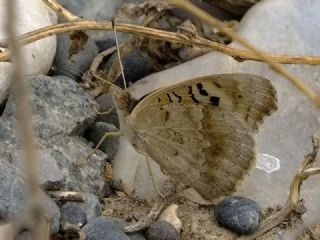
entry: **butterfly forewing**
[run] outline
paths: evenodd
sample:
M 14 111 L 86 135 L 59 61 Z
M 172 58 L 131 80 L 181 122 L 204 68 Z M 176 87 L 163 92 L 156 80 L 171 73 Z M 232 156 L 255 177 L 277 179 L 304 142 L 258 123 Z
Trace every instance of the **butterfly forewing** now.
M 271 114 L 277 107 L 276 93 L 269 80 L 259 76 L 248 74 L 225 74 L 223 75 L 216 75 L 204 77 L 187 81 L 162 90 L 159 90 L 149 95 L 142 104 L 161 105 L 169 104 L 174 102 L 178 103 L 195 105 L 202 104 L 211 107 L 218 107 L 232 112 L 242 120 L 250 130 L 257 130 L 259 124 L 263 121 L 264 117 Z

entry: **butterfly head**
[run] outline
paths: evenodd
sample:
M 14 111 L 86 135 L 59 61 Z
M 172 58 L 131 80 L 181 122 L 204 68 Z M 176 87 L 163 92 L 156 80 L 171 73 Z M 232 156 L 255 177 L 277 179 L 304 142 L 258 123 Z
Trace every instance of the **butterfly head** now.
M 114 102 L 118 110 L 127 114 L 128 115 L 129 115 L 138 102 L 137 100 L 133 99 L 129 93 L 116 86 L 112 86 L 111 85 L 110 90 L 113 96 Z

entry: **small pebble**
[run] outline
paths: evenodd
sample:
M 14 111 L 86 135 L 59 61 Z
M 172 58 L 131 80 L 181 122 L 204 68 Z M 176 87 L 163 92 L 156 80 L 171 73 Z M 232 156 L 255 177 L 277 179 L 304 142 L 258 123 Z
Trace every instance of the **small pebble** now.
M 66 202 L 61 208 L 61 216 L 60 221 L 62 224 L 67 222 L 77 226 L 80 227 L 84 226 L 87 222 L 87 219 L 86 214 L 79 204 L 72 202 Z
M 125 78 L 127 83 L 133 83 L 142 78 L 156 71 L 156 68 L 151 57 L 145 52 L 140 50 L 141 49 L 137 49 L 127 55 L 122 59 Z M 107 63 L 106 65 L 107 69 L 110 69 L 112 65 L 115 60 L 118 61 L 117 54 L 118 53 L 114 53 Z M 121 88 L 123 84 L 122 76 L 120 76 L 116 81 Z
M 252 200 L 243 197 L 237 196 L 232 196 L 224 199 L 219 204 L 215 206 L 214 211 L 215 216 L 217 220 L 222 226 L 235 232 L 239 234 L 250 234 L 254 232 L 259 226 L 262 216 L 262 211 L 260 207 L 257 203 Z
M 100 112 L 106 112 L 110 110 L 111 112 L 108 114 L 99 114 L 97 117 L 97 121 L 110 123 L 114 125 L 119 128 L 119 122 L 118 117 L 113 100 L 112 94 L 110 93 L 105 93 L 96 98 L 96 100 L 100 107 Z M 113 110 L 112 111 L 109 109 L 113 108 Z
M 171 224 L 167 222 L 162 220 L 157 220 L 159 221 L 154 222 L 147 230 L 145 233 L 145 236 L 147 240 L 179 240 L 180 238 L 180 236 L 177 230 Z
M 142 234 L 138 233 L 126 234 L 123 229 L 126 225 L 124 222 L 118 219 L 114 218 L 101 216 L 95 219 L 94 219 L 84 226 L 83 230 L 86 236 L 86 240 L 143 240 L 145 239 Z
M 87 220 L 89 221 L 100 216 L 101 216 L 102 212 L 101 206 L 98 197 L 95 195 L 90 193 L 86 193 L 86 201 L 77 203 L 78 204 L 79 204 L 82 209 L 86 214 Z
M 106 132 L 118 132 L 119 130 L 112 124 L 107 123 L 103 122 L 96 122 L 93 127 L 89 128 L 86 133 L 85 136 L 88 140 L 93 142 L 96 146 L 97 145 Z M 112 160 L 117 152 L 118 150 L 119 140 L 118 142 L 118 137 L 112 137 L 114 136 L 110 137 L 107 137 L 104 142 L 100 145 L 99 149 L 104 152 L 108 154 L 108 160 Z

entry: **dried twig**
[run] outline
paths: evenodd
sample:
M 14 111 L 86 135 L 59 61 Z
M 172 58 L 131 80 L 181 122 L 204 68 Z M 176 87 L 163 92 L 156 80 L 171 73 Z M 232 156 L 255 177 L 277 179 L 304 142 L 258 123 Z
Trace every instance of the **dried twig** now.
M 255 239 L 270 230 L 274 227 L 289 219 L 293 215 L 300 217 L 304 212 L 304 208 L 302 205 L 300 198 L 300 188 L 304 180 L 313 175 L 320 174 L 320 167 L 311 167 L 316 159 L 317 154 L 320 146 L 320 139 L 313 137 L 312 140 L 313 146 L 313 150 L 310 154 L 306 155 L 304 160 L 301 165 L 297 173 L 294 177 L 291 184 L 290 189 L 290 194 L 286 203 L 284 207 L 278 212 L 272 215 L 263 221 L 260 228 L 252 235 L 247 236 L 239 238 L 241 240 L 248 240 Z
M 139 231 L 143 230 L 147 228 L 158 218 L 168 201 L 168 200 L 175 190 L 175 187 L 172 182 L 168 181 L 166 181 L 164 187 L 164 198 L 160 198 L 155 204 L 150 211 L 147 216 L 141 219 L 137 222 L 124 228 L 124 231 L 128 233 L 133 232 Z
M 29 222 L 31 218 L 34 222 L 34 226 L 38 226 L 32 228 L 32 239 L 39 240 L 47 239 L 47 232 L 42 227 L 47 226 L 44 215 L 41 198 L 41 191 L 38 185 L 38 171 L 35 137 L 31 119 L 32 119 L 29 95 L 28 82 L 23 72 L 23 66 L 24 64 L 20 49 L 20 42 L 17 40 L 15 27 L 16 13 L 15 11 L 16 1 L 12 0 L 7 2 L 8 22 L 8 34 L 10 41 L 10 48 L 15 58 L 14 60 L 15 70 L 12 80 L 14 87 L 16 97 L 17 113 L 17 121 L 20 129 L 22 146 L 24 150 L 25 166 L 26 177 L 29 185 L 29 193 L 27 209 L 25 218 L 20 221 L 24 220 Z
M 109 48 L 100 53 L 96 56 L 92 62 L 90 67 L 89 70 L 84 73 L 82 79 L 85 82 L 91 82 L 93 77 L 92 73 L 98 74 L 97 73 L 97 71 L 99 66 L 105 57 L 111 54 L 116 51 L 116 46 Z
M 73 21 L 81 19 L 77 16 L 73 14 L 69 11 L 60 5 L 57 1 L 53 0 L 43 0 L 44 4 L 45 3 L 60 16 L 63 18 L 68 21 Z
M 191 39 L 181 33 L 177 33 L 131 24 L 121 23 L 117 23 L 117 31 L 121 32 L 125 32 L 137 35 L 161 40 L 195 46 L 209 48 L 224 53 L 232 57 L 236 60 L 241 61 L 248 60 L 263 61 L 253 53 L 243 50 L 231 47 L 197 36 Z M 20 36 L 21 44 L 24 45 L 28 44 L 43 38 L 58 34 L 79 30 L 112 30 L 112 26 L 111 22 L 96 21 L 90 20 L 81 20 L 77 21 L 57 24 L 38 29 Z M 297 64 L 320 65 L 320 57 L 314 56 L 295 56 L 289 55 L 267 54 L 268 57 L 274 62 L 289 64 Z M 11 55 L 10 50 L 0 53 L 0 61 L 4 61 L 9 59 Z
M 176 4 L 181 7 L 215 27 L 216 27 L 225 34 L 232 39 L 237 41 L 245 47 L 253 52 L 258 58 L 262 60 L 266 63 L 274 70 L 286 78 L 312 100 L 317 107 L 320 107 L 320 96 L 317 95 L 317 93 L 302 81 L 294 76 L 293 74 L 280 64 L 276 63 L 265 53 L 261 50 L 250 43 L 239 35 L 234 31 L 224 26 L 220 21 L 199 8 L 195 6 L 191 3 L 185 0 L 169 0 L 169 2 Z
M 85 194 L 81 192 L 63 191 L 46 191 L 49 197 L 57 201 L 73 201 L 82 202 L 86 201 L 86 199 Z

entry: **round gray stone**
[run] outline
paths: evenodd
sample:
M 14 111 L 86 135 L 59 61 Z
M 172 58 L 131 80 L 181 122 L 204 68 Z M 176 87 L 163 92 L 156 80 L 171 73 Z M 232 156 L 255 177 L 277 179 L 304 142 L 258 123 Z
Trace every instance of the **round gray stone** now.
M 262 211 L 259 205 L 255 202 L 249 199 L 239 196 L 231 196 L 224 199 L 214 208 L 214 212 L 216 219 L 222 226 L 240 234 L 249 234 L 254 232 L 259 226 L 262 216 Z
M 146 239 L 149 240 L 179 240 L 180 238 L 180 236 L 178 232 L 172 225 L 165 221 L 160 220 L 155 222 L 147 229 L 147 230 L 145 234 Z

